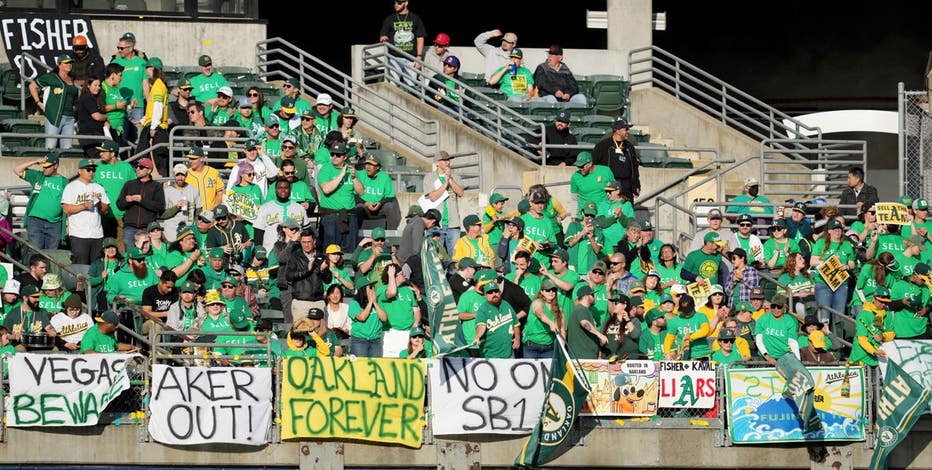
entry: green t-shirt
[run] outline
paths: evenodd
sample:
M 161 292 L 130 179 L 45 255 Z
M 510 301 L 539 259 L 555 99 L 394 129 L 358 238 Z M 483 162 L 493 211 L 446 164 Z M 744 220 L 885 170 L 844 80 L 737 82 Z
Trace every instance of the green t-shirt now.
M 640 337 L 638 341 L 639 349 L 640 353 L 648 360 L 657 361 L 662 361 L 664 357 L 663 348 L 663 340 L 666 335 L 666 330 L 661 330 L 657 335 L 648 329 L 643 329 Z
M 712 353 L 711 360 L 719 364 L 727 365 L 736 362 L 742 361 L 741 355 L 739 353 L 734 347 L 730 354 L 726 356 L 723 350 L 719 349 Z
M 35 81 L 39 91 L 40 100 L 44 103 L 45 107 L 44 113 L 47 120 L 56 126 L 60 125 L 63 116 L 74 116 L 75 103 L 79 92 L 78 88 L 71 84 L 64 82 L 58 74 L 53 72 L 49 72 L 39 76 Z
M 52 317 L 56 313 L 63 311 L 62 303 L 69 298 L 72 294 L 68 292 L 64 292 L 60 297 L 56 298 L 47 296 L 43 293 L 39 298 L 39 309 L 48 312 Z
M 190 78 L 190 82 L 193 87 L 191 94 L 198 102 L 205 103 L 209 100 L 217 97 L 217 93 L 221 87 L 230 86 L 226 79 L 221 73 L 214 71 L 210 76 L 206 76 L 202 73 Z
M 570 356 L 577 359 L 598 359 L 600 343 L 599 338 L 583 328 L 580 324 L 585 319 L 594 326 L 595 322 L 591 309 L 583 305 L 575 305 L 570 316 L 566 326 L 567 336 L 567 346 Z
M 365 172 L 358 172 L 357 177 L 365 188 L 364 193 L 359 197 L 364 201 L 370 203 L 380 202 L 386 199 L 395 197 L 394 185 L 390 176 L 385 171 L 379 171 L 374 178 L 370 178 Z
M 884 252 L 888 252 L 892 254 L 903 253 L 905 250 L 903 243 L 904 238 L 898 234 L 888 233 L 879 235 L 876 248 L 876 253 L 879 254 Z
M 682 283 L 682 280 L 680 276 L 681 265 L 676 265 L 669 267 L 659 262 L 655 264 L 654 268 L 660 275 L 660 284 L 662 285 L 671 282 Z M 671 292 L 669 287 L 664 290 L 665 294 Z
M 556 239 L 556 234 L 554 230 L 554 225 L 551 219 L 545 216 L 538 218 L 535 217 L 529 212 L 521 216 L 525 224 L 524 234 L 526 238 L 541 243 L 554 243 Z M 543 266 L 549 266 L 549 257 L 539 250 L 532 255 Z
M 603 283 L 592 288 L 595 300 L 594 304 L 590 309 L 596 322 L 596 327 L 601 330 L 608 317 L 608 298 L 606 286 Z M 579 281 L 574 287 L 572 295 L 573 298 L 577 298 L 577 293 L 580 287 L 588 285 L 585 281 Z
M 718 284 L 718 271 L 722 257 L 720 253 L 710 254 L 706 254 L 700 248 L 689 253 L 684 261 L 682 268 L 686 271 L 708 280 L 713 284 Z
M 480 346 L 480 353 L 482 358 L 513 358 L 512 344 L 514 336 L 514 329 L 518 324 L 518 320 L 514 310 L 507 301 L 502 300 L 498 308 L 487 302 L 481 304 L 476 315 L 476 325 L 484 324 L 487 330 L 481 339 Z
M 596 261 L 600 258 L 604 248 L 597 252 L 594 248 L 588 236 L 583 236 L 576 244 L 568 248 L 568 253 L 570 256 L 570 265 L 574 267 L 577 272 L 588 272 Z M 584 230 L 584 222 L 574 221 L 568 227 L 566 231 L 566 240 L 574 237 Z M 595 226 L 593 230 L 593 236 L 599 246 L 605 247 L 605 240 L 603 232 L 594 221 Z
M 542 281 L 541 276 L 529 273 L 526 273 L 520 280 L 517 284 L 523 289 L 525 293 L 530 299 L 534 299 L 540 291 Z M 506 275 L 505 279 L 515 283 L 515 273 L 513 272 Z
M 457 305 L 457 313 L 477 313 L 481 305 L 486 303 L 484 296 L 473 289 L 469 289 L 461 295 Z M 457 335 L 464 344 L 471 344 L 475 338 L 475 333 L 476 319 L 470 320 L 462 320 L 457 331 Z
M 779 283 L 788 286 L 793 294 L 801 292 L 805 292 L 810 295 L 814 285 L 813 280 L 802 275 L 791 276 L 789 273 L 783 273 L 778 280 Z M 778 292 L 786 293 L 781 287 L 777 287 Z
M 26 169 L 22 179 L 30 183 L 32 188 L 26 211 L 27 216 L 40 218 L 53 223 L 61 222 L 63 212 L 61 202 L 64 189 L 69 180 L 61 175 L 46 177 L 42 171 L 31 169 Z
M 101 93 L 104 97 L 104 104 L 108 106 L 115 106 L 120 102 L 127 102 L 127 100 L 121 93 L 119 84 L 112 87 L 106 83 L 102 83 Z M 126 117 L 126 108 L 121 109 L 115 109 L 106 113 L 106 115 L 111 126 L 111 132 L 122 134 Z M 111 202 L 116 199 L 111 198 Z M 136 178 L 134 173 L 133 178 Z
M 776 263 L 773 267 L 777 268 L 781 268 L 785 265 L 787 253 L 796 252 L 798 251 L 798 244 L 795 240 L 789 239 L 784 239 L 778 243 L 774 238 L 769 238 L 763 243 L 764 261 L 765 263 L 769 263 L 775 252 L 779 253 Z
M 220 314 L 217 318 L 213 318 L 209 315 L 206 315 L 201 326 L 201 330 L 207 332 L 229 332 L 234 330 L 226 314 Z
M 110 208 L 113 217 L 122 218 L 124 212 L 118 208 L 116 203 L 123 187 L 127 182 L 136 179 L 135 171 L 131 165 L 124 161 L 119 161 L 109 164 L 98 162 L 98 166 L 94 176 L 93 181 L 101 185 L 104 189 L 111 203 Z
M 525 96 L 529 90 L 534 86 L 534 81 L 533 74 L 527 67 L 518 66 L 514 76 L 508 71 L 502 76 L 499 82 L 499 88 L 502 93 L 509 97 L 516 96 Z M 493 75 L 497 74 L 503 67 L 494 72 Z M 509 63 L 506 67 L 510 67 Z
M 580 170 L 572 174 L 570 182 L 570 189 L 571 193 L 578 195 L 578 203 L 579 207 L 583 207 L 587 202 L 595 202 L 597 205 L 602 202 L 608 200 L 605 190 L 606 182 L 616 180 L 610 168 L 602 165 L 594 165 L 591 172 L 584 176 Z
M 256 183 L 245 185 L 237 185 L 232 187 L 231 190 L 234 193 L 247 195 L 246 196 L 255 203 L 257 210 L 264 202 L 261 188 Z M 270 191 L 271 194 L 274 191 Z
M 893 312 L 893 324 L 896 337 L 902 339 L 912 338 L 923 334 L 927 331 L 928 321 L 927 316 L 919 316 L 918 312 L 928 304 L 930 295 L 929 289 L 924 286 L 918 286 L 906 280 L 899 280 L 894 283 L 891 295 L 893 301 L 908 299 L 910 305 L 906 306 L 902 309 Z
M 839 242 L 831 242 L 827 248 L 824 241 L 819 241 L 814 244 L 812 255 L 820 258 L 823 262 L 832 256 L 837 255 L 841 264 L 846 264 L 850 261 L 855 261 L 856 257 L 851 244 L 844 240 Z M 820 274 L 813 277 L 815 283 L 820 284 L 826 283 Z
M 572 294 L 580 280 L 580 275 L 575 271 L 571 270 L 567 270 L 564 274 L 557 277 L 573 286 L 569 291 L 565 291 L 562 289 L 558 289 L 557 294 L 557 300 L 563 312 L 571 312 L 574 307 L 574 298 Z
M 335 210 L 352 210 L 355 206 L 355 192 L 351 176 L 351 170 L 347 170 L 338 186 L 333 193 L 327 195 L 322 188 L 323 184 L 329 182 L 338 177 L 342 170 L 330 165 L 323 165 L 320 170 L 317 181 L 321 207 L 326 209 Z
M 770 200 L 763 196 L 752 197 L 746 194 L 737 195 L 733 200 L 734 203 L 754 203 L 757 205 L 739 206 L 729 206 L 726 210 L 727 213 L 758 215 L 767 215 L 773 213 L 773 207 L 763 204 L 770 204 Z
M 236 110 L 230 107 L 218 107 L 215 112 L 210 106 L 205 106 L 205 119 L 210 125 L 217 126 L 221 126 L 225 124 L 229 121 L 234 120 L 234 116 L 237 116 Z
M 763 343 L 770 357 L 776 360 L 790 352 L 788 340 L 796 338 L 799 330 L 799 326 L 796 320 L 793 316 L 785 314 L 778 318 L 774 317 L 773 313 L 769 312 L 762 316 L 756 321 L 755 334 L 762 335 Z
M 491 231 L 487 232 L 488 240 L 491 247 L 497 251 L 499 243 L 501 240 L 503 233 L 503 229 L 505 224 L 504 220 L 499 220 L 492 227 Z M 492 217 L 488 214 L 495 211 L 488 205 L 486 209 L 482 214 L 482 223 L 484 226 L 492 222 Z M 496 215 L 501 219 L 504 215 L 504 213 L 497 213 Z
M 687 332 L 691 335 L 700 330 L 704 325 L 708 325 L 708 318 L 703 314 L 696 312 L 688 319 L 680 316 L 676 316 L 667 320 L 667 334 L 674 336 L 673 351 L 679 348 Z M 689 345 L 690 357 L 692 359 L 702 358 L 710 355 L 711 349 L 707 340 L 703 338 L 698 340 L 692 340 Z
M 117 57 L 111 61 L 124 67 L 121 81 L 118 86 L 120 94 L 122 95 L 127 103 L 131 103 L 134 99 L 137 100 L 137 107 L 143 107 L 145 99 L 143 91 L 143 81 L 147 79 L 146 70 L 147 59 L 135 55 L 128 59 Z M 199 102 L 205 102 L 202 100 L 198 99 Z
M 882 334 L 887 331 L 895 331 L 892 316 L 888 311 L 882 319 L 882 328 L 877 328 L 874 324 L 874 320 L 876 315 L 872 310 L 865 308 L 857 317 L 855 338 L 852 342 L 852 349 L 849 358 L 849 363 L 861 362 L 869 366 L 874 366 L 878 365 L 878 361 L 875 355 L 867 353 L 860 344 L 858 337 L 862 335 L 871 339 L 874 333 Z M 872 339 L 869 340 L 875 348 L 879 345 Z M 870 325 L 873 330 L 870 330 L 864 325 Z
M 348 302 L 348 314 L 352 321 L 352 326 L 351 333 L 352 337 L 368 340 L 374 340 L 382 337 L 383 326 L 381 321 L 374 306 L 371 310 L 369 315 L 365 321 L 358 321 L 357 316 L 363 309 L 356 300 L 350 299 Z
M 392 299 L 388 299 L 386 295 L 388 286 L 384 285 L 377 288 L 377 302 L 386 310 L 388 322 L 385 327 L 397 330 L 410 330 L 414 323 L 413 309 L 418 308 L 417 300 L 412 289 L 407 286 L 398 286 L 396 296 Z
M 94 325 L 92 328 L 88 329 L 82 338 L 80 344 L 82 352 L 87 351 L 94 351 L 98 353 L 111 353 L 116 352 L 117 346 L 116 338 L 114 334 L 105 334 L 100 331 L 98 325 Z
M 533 310 L 535 304 L 539 304 L 542 308 L 544 315 L 552 321 L 555 321 L 555 316 L 551 309 L 542 301 L 537 300 L 532 305 L 531 310 L 528 314 L 525 328 L 523 331 L 523 340 L 542 345 L 549 345 L 553 343 L 555 335 L 545 323 L 537 317 Z
M 901 252 L 894 252 L 893 255 L 899 266 L 898 273 L 888 273 L 888 277 L 908 277 L 912 275 L 916 265 L 920 263 L 920 260 L 916 258 L 906 256 Z

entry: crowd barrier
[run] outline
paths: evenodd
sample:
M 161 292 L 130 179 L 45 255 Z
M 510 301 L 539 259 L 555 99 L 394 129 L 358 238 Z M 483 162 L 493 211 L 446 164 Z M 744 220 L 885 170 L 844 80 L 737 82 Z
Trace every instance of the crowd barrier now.
M 250 367 L 228 366 L 247 359 L 244 351 L 215 355 L 209 350 L 173 354 L 181 347 L 199 348 L 169 341 L 154 342 L 156 352 L 148 357 L 137 354 L 21 354 L 0 356 L 5 404 L 0 413 L 2 437 L 8 427 L 140 425 L 140 440 L 175 445 L 231 443 L 261 446 L 293 440 L 348 440 L 417 447 L 443 439 L 507 439 L 530 433 L 540 417 L 550 381 L 550 360 L 458 358 L 416 360 L 342 357 L 282 357 L 273 363 L 267 362 L 268 346 L 258 346 L 259 360 L 249 360 Z M 794 403 L 786 398 L 786 381 L 767 363 L 741 363 L 725 366 L 703 361 L 629 361 L 579 360 L 576 365 L 592 390 L 580 414 L 579 429 L 606 428 L 715 429 L 719 446 L 811 442 L 861 442 L 873 447 L 875 401 L 882 383 L 875 369 L 847 364 L 807 367 L 815 381 L 814 406 L 823 423 L 821 430 L 804 434 Z M 897 340 L 884 346 L 890 357 L 927 388 L 932 388 L 932 341 Z M 220 342 L 203 345 L 207 348 L 244 346 Z

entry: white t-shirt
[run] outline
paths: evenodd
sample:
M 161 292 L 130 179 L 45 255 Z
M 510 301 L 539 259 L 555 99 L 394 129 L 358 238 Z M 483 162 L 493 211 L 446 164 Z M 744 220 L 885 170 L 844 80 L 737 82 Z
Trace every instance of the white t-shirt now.
M 273 249 L 274 245 L 278 238 L 277 229 L 286 216 L 299 221 L 303 227 L 306 214 L 305 208 L 291 200 L 287 206 L 283 206 L 275 200 L 264 203 L 259 209 L 253 225 L 255 229 L 259 229 L 264 231 L 262 244 L 270 253 Z
M 90 239 L 101 239 L 104 235 L 99 212 L 98 201 L 109 205 L 110 201 L 104 189 L 100 184 L 92 182 L 86 184 L 77 179 L 67 184 L 62 195 L 62 203 L 75 204 L 82 204 L 87 200 L 92 201 L 93 205 L 91 209 L 84 210 L 67 216 L 68 235 L 79 238 Z
M 345 302 L 341 302 L 337 311 L 332 310 L 329 304 L 327 305 L 325 310 L 328 329 L 333 330 L 343 330 L 348 336 L 351 332 L 352 321 L 348 315 L 349 305 Z
M 74 318 L 69 317 L 65 312 L 60 312 L 50 319 L 51 324 L 60 337 L 66 342 L 73 343 L 79 343 L 85 334 L 94 323 L 93 319 L 87 313 L 82 313 Z
M 166 184 L 164 188 L 165 205 L 166 209 L 177 206 L 182 199 L 186 201 L 186 210 L 179 210 L 177 214 L 163 221 L 164 235 L 168 242 L 173 242 L 176 238 L 178 226 L 183 223 L 187 226 L 195 230 L 194 221 L 198 209 L 202 206 L 198 190 L 193 185 L 185 185 L 184 188 L 178 188 L 173 184 Z
M 269 187 L 269 179 L 277 177 L 278 170 L 273 161 L 267 154 L 261 154 L 255 161 L 250 162 L 253 166 L 255 174 L 253 178 L 253 183 L 259 186 L 263 198 L 266 197 Z M 228 178 L 227 188 L 227 192 L 232 191 L 238 178 L 239 166 L 234 166 Z M 248 160 L 244 158 L 240 161 Z

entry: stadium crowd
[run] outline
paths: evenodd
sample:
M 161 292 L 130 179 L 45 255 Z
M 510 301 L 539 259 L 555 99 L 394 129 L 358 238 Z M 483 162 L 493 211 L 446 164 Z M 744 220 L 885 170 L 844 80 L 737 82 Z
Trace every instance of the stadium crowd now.
M 859 168 L 851 169 L 840 206 L 811 211 L 803 201 L 774 209 L 756 179 L 748 178 L 737 205 L 705 214 L 709 227 L 694 235 L 689 252 L 657 239 L 650 220 L 637 220 L 632 202 L 641 190 L 638 153 L 627 137 L 631 124 L 618 117 L 609 135 L 591 150 L 563 156 L 562 163 L 577 166 L 569 184 L 575 201 L 557 201 L 543 185 L 532 185 L 518 202 L 494 192 L 478 214 L 459 210 L 466 192 L 447 152 L 436 154 L 419 203 L 400 208 L 392 178 L 362 144 L 353 110 L 320 93 L 312 105 L 294 78 L 284 81 L 281 100 L 269 104 L 254 87 L 238 98 L 207 55 L 197 58 L 201 74 L 168 89 L 161 60 L 138 51 L 133 33 L 125 33 L 110 64 L 91 57 L 81 35 L 74 39 L 75 54 L 58 57 L 56 69 L 30 83 L 30 91 L 45 116 L 49 149 L 70 147 L 74 133 L 101 137 L 79 141 L 86 154 L 72 180 L 60 174 L 57 153 L 16 166 L 15 173 L 32 187 L 24 220 L 28 242 L 40 251 L 69 247 L 74 265 L 89 265 L 90 300 L 81 288 L 68 293 L 42 253 L 26 252 L 27 269 L 8 280 L 2 270 L 1 347 L 10 352 L 48 348 L 85 353 L 132 349 L 131 339 L 116 336 L 117 324 L 147 334 L 153 326 L 208 335 L 230 356 L 246 353 L 236 344 L 265 342 L 269 333 L 275 355 L 347 355 L 379 357 L 433 357 L 422 257 L 425 241 L 438 252 L 458 315 L 457 341 L 469 356 L 551 358 L 557 334 L 565 338 L 573 358 L 709 359 L 723 363 L 775 359 L 795 353 L 811 364 L 850 360 L 876 366 L 882 343 L 897 338 L 929 338 L 929 208 L 925 199 L 900 199 L 911 208 L 907 225 L 877 224 L 874 204 L 881 202 Z M 516 34 L 493 30 L 476 36 L 475 44 L 485 58 L 488 81 L 515 99 L 583 102 L 558 45 L 548 49 L 548 60 L 533 73 L 524 68 Z M 455 77 L 460 61 L 447 52 L 450 36 L 440 33 L 426 52 L 423 22 L 398 1 L 382 28 L 381 37 Z M 187 137 L 248 138 L 244 141 L 196 140 L 173 167 L 165 144 L 171 126 L 194 126 Z M 815 268 L 835 255 L 850 279 L 833 290 Z M 849 335 L 831 330 L 841 312 L 857 319 Z M 128 145 L 154 150 L 130 163 L 123 160 Z M 556 131 L 565 131 L 569 120 L 565 110 L 555 116 Z M 438 91 L 439 100 L 455 100 L 455 89 Z M 223 336 L 232 331 L 258 333 L 254 336 Z M 220 145 L 223 159 L 208 159 Z

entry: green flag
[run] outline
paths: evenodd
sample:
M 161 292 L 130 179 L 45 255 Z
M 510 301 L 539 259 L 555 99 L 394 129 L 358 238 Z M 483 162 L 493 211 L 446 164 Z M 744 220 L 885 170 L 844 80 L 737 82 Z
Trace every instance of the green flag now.
M 887 468 L 887 459 L 890 453 L 905 437 L 917 420 L 919 416 L 927 410 L 930 396 L 930 392 L 917 382 L 897 364 L 888 359 L 883 389 L 877 402 L 877 442 L 869 465 L 869 470 L 879 470 Z
M 777 360 L 776 370 L 785 380 L 786 385 L 783 394 L 788 399 L 794 399 L 802 424 L 802 429 L 804 434 L 818 431 L 822 427 L 820 418 L 815 411 L 814 402 L 815 381 L 810 373 L 797 357 L 791 353 L 786 353 Z
M 566 447 L 564 444 L 590 391 L 584 377 L 577 372 L 565 348 L 562 338 L 558 335 L 555 342 L 554 355 L 551 367 L 550 384 L 542 409 L 540 418 L 517 458 L 515 464 L 519 467 L 537 467 L 558 457 Z
M 448 354 L 456 347 L 455 334 L 459 324 L 457 308 L 451 289 L 445 275 L 445 271 L 435 245 L 430 236 L 425 236 L 422 246 L 421 255 L 421 262 L 426 295 L 425 301 L 427 305 L 430 322 L 432 341 L 437 354 Z

